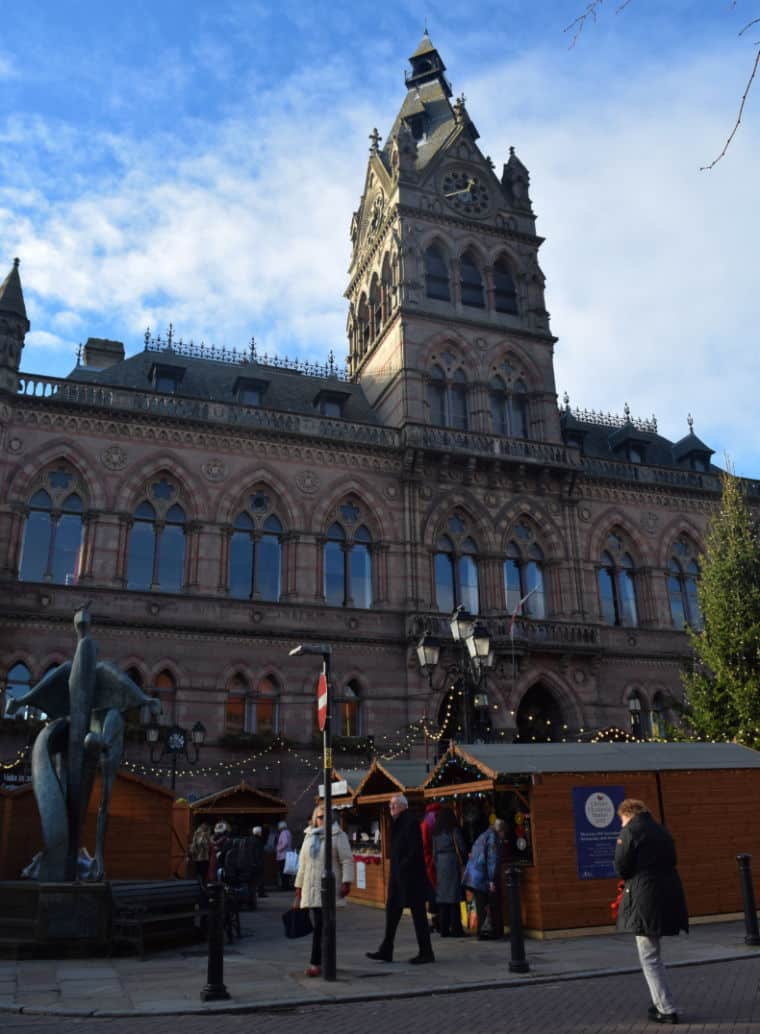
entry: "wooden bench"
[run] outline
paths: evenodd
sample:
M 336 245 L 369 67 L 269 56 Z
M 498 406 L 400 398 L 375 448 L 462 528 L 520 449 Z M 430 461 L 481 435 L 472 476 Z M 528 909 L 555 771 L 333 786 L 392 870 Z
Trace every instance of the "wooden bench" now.
M 208 897 L 199 882 L 187 880 L 170 881 L 110 882 L 112 911 L 111 916 L 111 950 L 114 943 L 122 941 L 134 944 L 142 960 L 145 956 L 145 935 L 166 938 L 187 935 L 198 937 L 203 935 L 208 909 Z

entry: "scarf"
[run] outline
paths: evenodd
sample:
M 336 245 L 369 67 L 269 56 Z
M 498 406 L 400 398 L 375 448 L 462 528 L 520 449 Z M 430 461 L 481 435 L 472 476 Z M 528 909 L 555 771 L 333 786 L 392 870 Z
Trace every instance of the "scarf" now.
M 313 827 L 311 832 L 310 849 L 310 854 L 311 858 L 316 859 L 318 858 L 322 844 L 322 838 L 324 834 L 324 827 Z

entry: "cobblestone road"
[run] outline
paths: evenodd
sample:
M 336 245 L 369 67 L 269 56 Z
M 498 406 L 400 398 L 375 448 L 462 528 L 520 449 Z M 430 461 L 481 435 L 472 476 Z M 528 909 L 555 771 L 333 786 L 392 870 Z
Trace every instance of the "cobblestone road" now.
M 668 1029 L 646 1021 L 648 999 L 643 979 L 639 974 L 566 981 L 540 985 L 387 1001 L 316 1006 L 254 1015 L 195 1015 L 122 1018 L 74 1018 L 8 1014 L 0 1015 L 0 1034 L 160 1034 L 207 1034 L 210 1028 L 218 1034 L 302 1034 L 408 1034 L 412 1032 L 448 1034 L 600 1034 Z M 682 1033 L 760 1034 L 759 960 L 752 960 L 671 969 L 676 997 L 682 1011 Z

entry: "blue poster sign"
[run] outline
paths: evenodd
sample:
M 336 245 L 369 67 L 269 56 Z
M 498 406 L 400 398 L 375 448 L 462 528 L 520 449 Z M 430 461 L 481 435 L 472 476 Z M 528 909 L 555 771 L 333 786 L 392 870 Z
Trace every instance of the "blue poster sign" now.
M 599 879 L 615 877 L 614 862 L 615 844 L 622 826 L 616 810 L 625 797 L 624 786 L 574 787 L 572 791 L 578 873 L 580 879 Z

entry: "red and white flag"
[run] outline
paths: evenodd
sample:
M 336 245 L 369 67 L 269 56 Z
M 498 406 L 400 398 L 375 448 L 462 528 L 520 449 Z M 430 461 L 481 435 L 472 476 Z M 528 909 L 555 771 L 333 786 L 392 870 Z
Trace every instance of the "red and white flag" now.
M 531 595 L 538 590 L 539 586 L 535 586 L 523 597 L 522 597 L 516 605 L 511 616 L 509 635 L 511 640 L 514 640 L 515 629 L 517 617 L 522 615 L 524 605 Z

